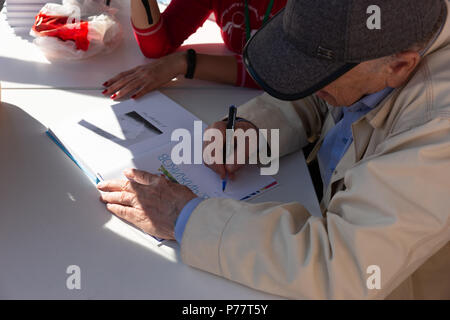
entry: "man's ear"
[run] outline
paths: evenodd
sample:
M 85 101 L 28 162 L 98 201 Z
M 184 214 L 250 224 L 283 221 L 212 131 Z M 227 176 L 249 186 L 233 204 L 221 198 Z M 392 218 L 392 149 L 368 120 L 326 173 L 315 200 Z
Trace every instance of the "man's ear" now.
M 400 53 L 396 54 L 394 58 L 389 63 L 387 67 L 387 73 L 388 73 L 386 81 L 388 87 L 397 88 L 403 85 L 409 78 L 411 74 L 415 69 L 420 62 L 421 58 L 419 53 L 414 51 L 407 51 Z

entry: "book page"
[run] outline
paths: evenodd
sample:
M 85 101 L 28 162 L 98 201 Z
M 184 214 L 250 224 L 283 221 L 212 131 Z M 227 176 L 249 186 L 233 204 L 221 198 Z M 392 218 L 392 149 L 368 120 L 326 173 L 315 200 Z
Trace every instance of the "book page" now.
M 237 172 L 234 180 L 229 180 L 224 193 L 222 190 L 222 181 L 218 175 L 203 164 L 182 164 L 176 165 L 171 159 L 171 151 L 174 144 L 170 144 L 149 152 L 127 162 L 120 167 L 103 174 L 101 178 L 105 180 L 116 179 L 126 179 L 123 174 L 123 170 L 129 168 L 135 168 L 155 174 L 164 176 L 171 181 L 185 185 L 191 189 L 197 196 L 205 199 L 214 197 L 227 198 L 231 198 L 237 200 L 248 200 L 257 196 L 277 186 L 277 182 L 273 177 L 260 175 L 260 169 L 256 166 L 246 166 Z
M 108 108 L 101 108 L 90 113 L 68 121 L 54 127 L 50 128 L 52 132 L 67 150 L 92 170 L 94 175 L 102 171 L 119 166 L 123 163 L 155 148 L 171 143 L 171 134 L 175 129 L 182 128 L 192 131 L 194 126 L 194 122 L 199 119 L 159 92 L 154 92 L 137 101 L 129 100 L 113 105 Z

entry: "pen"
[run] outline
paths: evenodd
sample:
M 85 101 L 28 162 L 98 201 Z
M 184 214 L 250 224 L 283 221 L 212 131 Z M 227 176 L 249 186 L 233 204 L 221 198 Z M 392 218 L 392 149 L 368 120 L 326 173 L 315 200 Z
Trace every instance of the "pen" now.
M 235 125 L 236 119 L 237 108 L 233 105 L 229 107 L 229 113 L 227 127 L 227 131 L 230 130 L 234 130 L 231 132 L 234 132 Z M 232 143 L 233 135 L 231 134 L 226 134 L 226 142 L 224 146 L 223 161 L 225 167 L 226 161 L 231 152 Z M 226 176 L 224 180 L 222 180 L 222 190 L 224 193 L 228 180 L 228 175 L 226 172 Z

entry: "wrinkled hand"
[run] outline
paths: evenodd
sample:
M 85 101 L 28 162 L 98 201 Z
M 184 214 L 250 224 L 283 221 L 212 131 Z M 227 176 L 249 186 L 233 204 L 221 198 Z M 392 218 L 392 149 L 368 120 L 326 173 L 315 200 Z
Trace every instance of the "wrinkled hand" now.
M 174 227 L 179 214 L 186 204 L 196 196 L 192 191 L 185 186 L 169 181 L 165 177 L 152 174 L 142 171 L 134 169 L 128 169 L 124 173 L 128 180 L 116 180 L 100 183 L 97 187 L 102 193 L 100 198 L 106 205 L 108 210 L 117 216 L 129 222 L 148 234 L 161 238 L 174 240 Z
M 127 71 L 123 72 L 108 80 L 103 84 L 106 88 L 102 93 L 106 96 L 110 96 L 110 99 L 117 100 L 127 96 L 132 95 L 130 98 L 137 99 L 154 90 L 169 82 L 174 78 L 186 72 L 187 66 L 185 52 L 177 52 L 143 65 L 139 66 Z
M 234 152 L 234 159 L 233 164 L 223 164 L 218 163 L 208 164 L 206 163 L 205 165 L 218 174 L 223 179 L 225 178 L 227 173 L 230 179 L 234 179 L 235 173 L 246 165 L 244 164 L 237 164 L 237 145 L 235 139 Z M 227 121 L 220 121 L 214 123 L 205 130 L 205 134 L 209 129 L 216 129 L 220 131 L 225 145 L 226 141 L 226 133 Z M 256 127 L 252 124 L 248 122 L 243 121 L 241 122 L 236 122 L 235 127 L 235 132 L 237 129 L 241 129 L 245 132 L 250 129 L 255 130 L 258 132 Z M 252 146 L 254 150 L 250 150 L 248 142 L 246 143 L 245 154 L 245 162 L 248 163 L 249 157 L 250 152 L 254 152 L 257 150 L 257 146 Z M 203 146 L 203 151 L 209 144 L 215 142 L 214 141 L 204 141 Z M 223 149 L 220 149 L 219 159 L 223 159 Z

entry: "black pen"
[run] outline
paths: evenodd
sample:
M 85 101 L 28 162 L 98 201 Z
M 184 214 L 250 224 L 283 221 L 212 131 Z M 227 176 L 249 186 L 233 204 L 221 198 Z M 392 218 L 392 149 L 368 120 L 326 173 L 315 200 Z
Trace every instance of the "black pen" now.
M 236 119 L 237 109 L 233 104 L 229 109 L 229 112 L 227 126 L 227 131 L 232 130 L 232 132 L 234 132 Z M 226 137 L 226 142 L 224 146 L 223 159 L 224 167 L 226 164 L 226 160 L 229 155 L 230 155 L 231 151 L 232 144 L 233 134 L 228 134 L 228 132 L 227 132 Z M 224 193 L 228 180 L 228 175 L 226 172 L 226 176 L 224 180 L 222 180 L 222 190 Z

